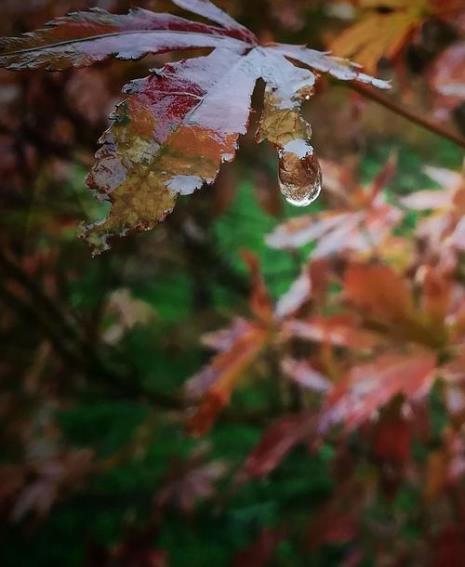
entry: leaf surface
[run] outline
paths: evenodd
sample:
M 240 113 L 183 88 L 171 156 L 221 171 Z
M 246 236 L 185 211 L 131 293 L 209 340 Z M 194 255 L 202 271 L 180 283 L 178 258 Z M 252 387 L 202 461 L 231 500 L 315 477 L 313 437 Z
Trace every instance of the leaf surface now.
M 173 3 L 182 8 L 219 24 L 245 40 L 254 42 L 256 39 L 252 32 L 240 24 L 225 12 L 208 0 L 172 0 Z
M 233 49 L 245 48 L 247 44 L 229 35 L 230 31 L 218 27 L 191 21 L 170 14 L 156 13 L 142 9 L 131 10 L 127 15 L 115 15 L 97 8 L 89 11 L 72 13 L 48 23 L 45 28 L 17 37 L 0 39 L 0 66 L 15 70 L 30 69 L 63 70 L 73 66 L 78 67 L 86 66 L 113 56 L 122 59 L 137 59 L 149 53 L 160 53 L 168 51 L 206 47 L 227 47 Z
M 243 473 L 250 478 L 263 478 L 270 474 L 281 462 L 285 457 L 298 443 L 302 442 L 315 431 L 315 422 L 309 414 L 305 414 L 289 415 L 283 416 L 269 427 L 265 432 L 259 443 L 248 457 L 243 468 Z
M 96 155 L 96 163 L 87 182 L 101 197 L 110 197 L 113 207 L 107 219 L 88 228 L 87 233 L 97 247 L 106 248 L 107 235 L 124 234 L 130 229 L 150 229 L 173 209 L 177 196 L 190 194 L 207 182 L 214 181 L 222 162 L 234 159 L 239 134 L 245 133 L 250 110 L 250 100 L 256 79 L 250 68 L 250 59 L 232 51 L 216 50 L 208 56 L 167 65 L 147 78 L 132 83 L 125 89 L 129 96 L 116 110 L 112 126 L 101 139 L 103 145 Z M 232 103 L 223 94 L 234 87 L 238 95 Z
M 328 317 L 317 316 L 304 320 L 291 320 L 286 322 L 283 327 L 283 333 L 288 336 L 300 338 L 314 342 L 353 349 L 359 349 L 363 350 L 370 349 L 380 343 L 380 337 L 373 332 L 360 328 L 358 322 L 354 317 L 343 315 L 335 315 Z
M 409 399 L 414 399 L 428 393 L 435 377 L 436 359 L 435 355 L 427 351 L 415 351 L 407 354 L 394 354 L 382 355 L 370 363 L 353 367 L 343 379 L 337 384 L 329 395 L 322 413 L 321 427 L 323 431 L 331 422 L 341 422 L 347 430 L 354 429 L 373 416 L 375 412 L 391 400 L 396 395 L 403 394 Z
M 388 323 L 402 323 L 410 321 L 414 315 L 414 307 L 410 290 L 406 281 L 390 267 L 379 264 L 352 264 L 346 272 L 344 279 L 344 289 L 346 297 L 355 307 L 362 310 L 369 317 Z
M 191 433 L 195 435 L 202 435 L 209 430 L 217 416 L 229 401 L 234 389 L 247 370 L 256 359 L 268 341 L 268 330 L 260 325 L 243 321 L 240 327 L 235 326 L 227 349 L 214 356 L 209 364 L 187 382 L 186 387 L 188 398 L 192 401 L 202 400 L 198 408 L 190 419 L 188 426 Z

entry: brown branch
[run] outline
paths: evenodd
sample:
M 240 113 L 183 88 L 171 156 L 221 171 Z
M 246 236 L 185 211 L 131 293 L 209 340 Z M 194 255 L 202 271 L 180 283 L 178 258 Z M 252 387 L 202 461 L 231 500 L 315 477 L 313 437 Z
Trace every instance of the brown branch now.
M 433 121 L 421 116 L 412 110 L 401 105 L 396 102 L 391 98 L 366 85 L 354 82 L 351 82 L 346 84 L 354 91 L 384 107 L 398 115 L 402 116 L 411 122 L 441 137 L 446 139 L 459 146 L 465 149 L 465 138 Z

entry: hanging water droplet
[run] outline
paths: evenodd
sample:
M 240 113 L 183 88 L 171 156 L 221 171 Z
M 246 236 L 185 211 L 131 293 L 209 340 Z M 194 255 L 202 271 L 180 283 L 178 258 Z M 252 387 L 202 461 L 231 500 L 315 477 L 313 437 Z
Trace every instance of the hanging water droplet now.
M 279 172 L 278 177 L 280 189 L 287 202 L 294 206 L 303 207 L 308 206 L 317 199 L 321 191 L 322 185 L 322 178 L 320 166 L 318 160 L 314 154 L 313 148 L 308 142 L 301 139 L 297 139 L 289 142 L 279 150 Z

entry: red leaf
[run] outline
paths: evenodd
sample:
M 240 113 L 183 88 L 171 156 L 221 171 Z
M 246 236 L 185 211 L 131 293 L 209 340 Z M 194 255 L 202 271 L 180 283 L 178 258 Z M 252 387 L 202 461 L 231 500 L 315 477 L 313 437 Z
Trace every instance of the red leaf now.
M 331 423 L 342 422 L 347 430 L 352 430 L 369 419 L 382 407 L 398 394 L 404 394 L 408 400 L 415 399 L 428 393 L 435 378 L 436 356 L 426 351 L 415 351 L 408 354 L 396 355 L 383 355 L 372 362 L 362 365 L 353 367 L 345 377 L 337 384 L 329 395 L 322 413 L 321 426 L 323 430 Z
M 246 251 L 242 251 L 242 257 L 248 268 L 251 275 L 251 292 L 249 302 L 251 311 L 256 318 L 266 323 L 270 323 L 273 318 L 273 306 L 260 269 L 258 258 L 253 253 Z
M 220 460 L 205 462 L 205 452 L 199 452 L 190 457 L 186 462 L 177 462 L 173 464 L 165 481 L 156 496 L 156 504 L 162 508 L 171 505 L 188 514 L 193 512 L 198 501 L 204 501 L 210 499 L 215 493 L 215 486 L 218 480 L 224 476 L 228 469 L 227 465 Z
M 268 333 L 267 329 L 255 324 L 244 322 L 239 326 L 235 326 L 228 349 L 215 356 L 209 365 L 188 381 L 186 389 L 190 399 L 204 398 L 199 408 L 189 421 L 188 427 L 192 434 L 201 435 L 209 430 L 218 414 L 229 401 L 234 388 L 247 369 L 257 358 L 268 340 Z
M 244 465 L 243 472 L 247 477 L 256 478 L 261 478 L 266 476 L 272 472 L 295 446 L 309 437 L 314 430 L 315 426 L 314 420 L 307 414 L 291 415 L 283 417 L 270 426 L 263 436 L 259 444 L 248 457 Z
M 423 271 L 422 306 L 424 310 L 428 315 L 433 323 L 437 325 L 438 330 L 444 326 L 446 317 L 452 304 L 452 280 L 433 268 L 425 266 Z
M 239 552 L 232 562 L 232 567 L 265 567 L 271 559 L 277 546 L 284 537 L 283 530 L 266 528 L 262 530 L 257 540 L 250 547 L 243 551 Z
M 390 267 L 379 264 L 352 264 L 345 273 L 344 282 L 344 291 L 347 298 L 354 306 L 362 310 L 368 316 L 384 322 L 398 323 L 410 320 L 414 313 L 414 307 L 410 291 L 407 282 Z
M 337 485 L 331 499 L 320 509 L 318 514 L 310 524 L 308 532 L 308 547 L 312 551 L 323 545 L 336 545 L 354 541 L 358 536 L 360 528 L 360 518 L 364 502 L 364 487 L 348 474 L 346 473 L 344 480 Z
M 330 317 L 314 317 L 304 320 L 291 320 L 285 323 L 282 328 L 284 336 L 288 335 L 317 342 L 343 347 L 355 349 L 369 349 L 380 342 L 380 338 L 374 333 L 360 328 L 360 324 L 353 316 L 337 315 Z
M 331 382 L 322 374 L 311 366 L 307 361 L 299 361 L 289 358 L 282 360 L 281 367 L 283 371 L 291 380 L 300 385 L 311 390 L 319 392 L 325 392 L 329 390 L 331 386 Z
M 310 543 L 310 549 L 316 548 L 322 545 L 340 545 L 352 541 L 358 533 L 358 519 L 356 514 L 350 511 L 344 512 L 340 510 L 328 510 L 326 513 L 320 514 L 317 522 L 314 527 L 310 531 L 309 539 Z
M 382 459 L 401 464 L 409 460 L 411 450 L 412 432 L 412 424 L 406 419 L 398 415 L 387 415 L 381 419 L 374 432 L 373 446 L 375 455 Z
M 432 563 L 433 567 L 462 567 L 465 554 L 465 530 L 464 526 L 458 525 L 451 525 L 442 531 L 434 543 L 433 559 Z

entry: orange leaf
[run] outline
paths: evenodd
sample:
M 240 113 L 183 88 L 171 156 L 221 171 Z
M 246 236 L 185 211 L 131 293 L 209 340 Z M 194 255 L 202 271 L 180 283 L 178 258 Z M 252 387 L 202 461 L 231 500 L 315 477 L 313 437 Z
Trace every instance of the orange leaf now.
M 330 423 L 342 422 L 348 430 L 354 429 L 370 418 L 378 410 L 399 394 L 404 394 L 409 400 L 426 394 L 429 390 L 435 377 L 436 359 L 435 355 L 427 351 L 419 351 L 398 355 L 383 355 L 372 362 L 352 368 L 342 381 L 337 384 L 329 395 L 323 412 L 322 429 L 326 428 Z
M 240 327 L 236 325 L 228 348 L 216 355 L 208 365 L 195 376 L 189 380 L 186 387 L 189 397 L 196 399 L 203 398 L 200 406 L 189 421 L 188 428 L 193 435 L 202 435 L 209 430 L 217 416 L 228 402 L 235 387 L 240 379 L 257 358 L 268 340 L 269 334 L 267 329 L 259 325 L 243 321 Z
M 376 70 L 379 61 L 383 58 L 394 60 L 407 43 L 411 35 L 424 22 L 427 12 L 428 0 L 401 0 L 393 2 L 386 2 L 386 0 L 361 3 L 369 9 L 365 15 L 356 23 L 347 29 L 331 43 L 330 48 L 335 54 L 343 57 L 350 56 L 368 70 Z M 382 13 L 376 11 L 381 7 L 390 9 Z
M 260 268 L 258 258 L 252 253 L 248 251 L 243 251 L 241 255 L 248 268 L 251 275 L 251 290 L 249 302 L 252 313 L 260 320 L 269 323 L 273 317 L 273 305 L 264 281 Z
M 383 322 L 394 323 L 410 321 L 414 314 L 414 307 L 410 290 L 406 281 L 402 277 L 389 267 L 381 264 L 352 264 L 345 273 L 344 282 L 344 289 L 347 299 L 355 306 L 362 310 L 367 315 Z

